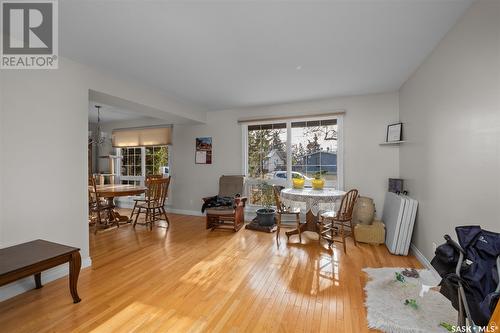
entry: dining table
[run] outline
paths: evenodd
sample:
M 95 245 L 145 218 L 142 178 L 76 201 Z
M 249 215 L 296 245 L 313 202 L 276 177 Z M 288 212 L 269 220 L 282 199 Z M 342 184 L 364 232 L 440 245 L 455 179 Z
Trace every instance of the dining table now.
M 97 185 L 96 190 L 99 196 L 100 197 L 105 198 L 108 202 L 112 203 L 116 197 L 133 196 L 140 195 L 146 192 L 147 187 L 138 185 L 120 184 L 106 184 L 104 185 Z M 117 211 L 113 209 L 110 219 L 113 221 L 118 221 L 124 223 L 130 223 L 130 217 L 122 215 Z M 89 185 L 89 191 L 94 191 L 94 189 Z
M 300 224 L 300 229 L 301 233 L 305 231 L 311 231 L 317 233 L 319 236 L 318 220 L 318 216 L 321 211 L 320 206 L 323 204 L 328 204 L 331 210 L 336 210 L 337 204 L 344 196 L 346 192 L 332 188 L 317 189 L 307 188 L 298 189 L 294 188 L 286 188 L 281 191 L 280 196 L 285 205 L 291 207 L 300 207 L 302 211 L 305 207 L 306 219 L 306 223 Z M 299 229 L 295 229 L 285 233 L 287 237 L 299 233 Z

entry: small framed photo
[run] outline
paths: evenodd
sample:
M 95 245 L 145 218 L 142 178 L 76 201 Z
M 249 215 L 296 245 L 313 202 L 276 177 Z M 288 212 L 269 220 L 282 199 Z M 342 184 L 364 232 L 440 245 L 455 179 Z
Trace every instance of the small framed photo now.
M 386 142 L 394 142 L 401 141 L 402 139 L 402 130 L 403 124 L 401 123 L 394 123 L 396 124 L 392 124 L 388 125 L 387 129 L 387 133 Z

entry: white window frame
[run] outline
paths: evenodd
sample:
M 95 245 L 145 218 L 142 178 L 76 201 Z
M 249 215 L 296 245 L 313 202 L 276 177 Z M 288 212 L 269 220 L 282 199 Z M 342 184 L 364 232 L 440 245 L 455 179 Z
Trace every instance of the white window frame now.
M 141 186 L 145 186 L 146 166 L 146 147 L 140 147 L 141 151 L 141 176 L 125 176 L 121 174 L 121 166 L 122 160 L 120 157 L 115 164 L 115 173 L 120 181 L 124 180 L 139 181 Z M 171 164 L 172 153 L 171 155 L 172 149 L 172 145 L 167 145 L 168 155 L 168 161 L 169 175 L 173 174 L 172 173 Z M 122 148 L 115 148 L 117 156 L 122 156 Z M 136 147 L 125 147 L 128 148 L 138 148 Z
M 286 123 L 287 137 L 286 147 L 287 161 L 287 177 L 285 187 L 292 187 L 292 139 L 292 130 L 291 123 L 296 122 L 337 119 L 337 184 L 336 189 L 343 190 L 344 188 L 344 139 L 343 114 L 338 114 L 333 116 L 312 116 L 308 118 L 303 117 L 299 118 L 292 118 L 284 120 L 275 119 L 267 121 L 263 121 L 249 122 L 242 124 L 241 128 L 242 130 L 242 149 L 243 153 L 242 160 L 242 173 L 248 178 L 248 126 L 255 125 L 263 125 L 277 123 Z

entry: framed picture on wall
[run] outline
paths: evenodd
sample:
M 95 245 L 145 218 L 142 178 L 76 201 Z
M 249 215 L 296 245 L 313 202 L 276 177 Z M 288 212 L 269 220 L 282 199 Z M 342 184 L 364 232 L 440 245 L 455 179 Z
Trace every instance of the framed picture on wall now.
M 196 138 L 196 142 L 195 163 L 198 164 L 212 164 L 212 137 L 198 137 L 200 138 Z
M 394 123 L 396 124 L 392 124 L 388 125 L 387 129 L 387 133 L 386 142 L 394 142 L 401 141 L 402 139 L 402 123 Z

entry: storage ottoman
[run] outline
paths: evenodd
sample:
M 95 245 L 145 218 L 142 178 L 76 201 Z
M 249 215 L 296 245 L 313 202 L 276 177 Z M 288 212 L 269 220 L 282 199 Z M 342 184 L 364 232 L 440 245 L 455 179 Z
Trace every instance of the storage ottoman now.
M 368 225 L 364 224 L 357 224 L 354 228 L 355 237 L 358 242 L 374 244 L 383 244 L 385 241 L 385 225 L 379 220 L 374 220 L 372 224 Z

